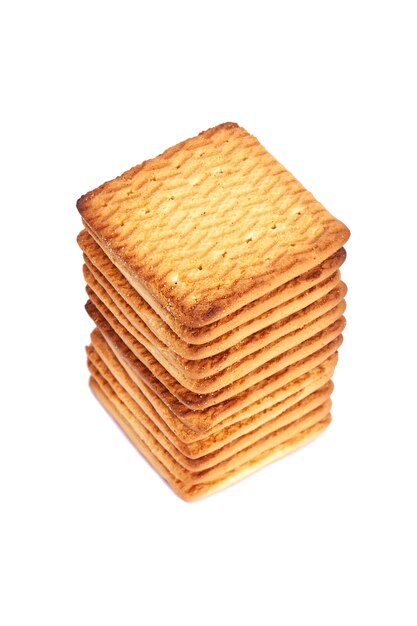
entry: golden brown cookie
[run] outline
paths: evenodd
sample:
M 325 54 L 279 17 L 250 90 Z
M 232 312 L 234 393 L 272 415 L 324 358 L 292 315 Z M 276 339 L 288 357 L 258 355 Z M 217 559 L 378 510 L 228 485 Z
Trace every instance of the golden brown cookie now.
M 173 459 L 149 433 L 146 437 L 146 443 L 140 434 L 137 423 L 132 413 L 117 398 L 106 385 L 101 386 L 92 378 L 90 384 L 94 393 L 136 447 L 179 496 L 186 500 L 192 501 L 211 494 L 233 484 L 256 471 L 262 467 L 292 452 L 315 438 L 327 427 L 331 420 L 330 412 L 325 413 L 328 404 L 318 408 L 309 415 L 299 421 L 296 427 L 292 424 L 281 429 L 267 440 L 252 455 L 247 456 L 237 468 L 225 472 L 218 478 L 211 481 L 199 481 L 198 475 L 194 476 L 185 476 L 185 480 L 179 479 L 176 474 L 179 470 Z
M 213 356 L 200 359 L 185 359 L 174 352 L 167 346 L 155 338 L 140 320 L 134 318 L 134 311 L 126 311 L 122 301 L 115 301 L 85 267 L 84 273 L 87 284 L 87 293 L 89 298 L 107 320 L 111 323 L 107 309 L 135 339 L 144 345 L 161 364 L 179 381 L 190 379 L 194 380 L 205 379 L 225 370 L 230 366 L 255 353 L 261 349 L 269 347 L 270 352 L 275 354 L 279 345 L 278 340 L 282 340 L 288 334 L 305 326 L 333 308 L 340 303 L 346 294 L 346 285 L 340 281 L 336 282 L 333 288 L 320 297 L 307 306 L 296 311 L 262 330 L 256 332 L 233 346 Z
M 261 368 L 277 359 L 329 327 L 342 317 L 345 309 L 345 303 L 344 299 L 335 306 L 304 326 L 292 332 L 236 362 L 220 372 L 206 378 L 197 380 L 188 377 L 180 370 L 172 367 L 170 363 L 164 360 L 162 367 L 170 384 L 165 385 L 185 404 L 196 409 L 195 403 L 202 406 L 216 397 L 224 399 L 230 394 L 231 385 L 238 381 L 247 387 L 255 383 L 255 379 L 259 380 L 262 375 Z M 143 361 L 146 366 L 153 371 L 154 363 L 161 365 L 161 354 L 159 360 L 155 359 L 155 351 L 152 345 L 143 340 L 139 342 L 135 338 L 101 302 L 90 293 L 91 300 L 87 303 L 87 311 L 100 329 L 105 328 L 104 320 L 108 324 L 117 336 L 121 338 L 137 358 Z
M 175 146 L 154 159 L 147 161 L 81 197 L 77 205 L 87 229 L 114 264 L 147 302 L 171 313 L 179 322 L 191 327 L 204 326 L 233 312 L 319 264 L 342 247 L 349 237 L 348 229 L 328 212 L 252 135 L 235 124 L 228 123 L 213 128 Z
M 342 335 L 338 335 L 334 340 L 304 359 L 298 361 L 275 374 L 266 378 L 256 385 L 214 406 L 195 411 L 181 404 L 158 379 L 151 377 L 149 370 L 138 360 L 133 357 L 126 345 L 119 345 L 120 352 L 108 343 L 102 333 L 95 329 L 91 336 L 91 348 L 86 348 L 90 357 L 92 349 L 96 352 L 117 380 L 140 405 L 141 394 L 146 398 L 167 425 L 169 431 L 173 432 L 177 440 L 181 440 L 187 446 L 200 441 L 239 421 L 243 421 L 284 401 L 292 394 L 316 378 L 324 377 L 329 378 L 333 372 L 337 362 L 338 355 L 337 351 L 342 342 Z M 186 447 L 183 451 L 191 456 L 199 450 L 198 446 L 194 448 Z
M 157 338 L 176 352 L 186 358 L 203 358 L 221 352 L 255 332 L 264 328 L 300 308 L 298 296 L 304 300 L 306 306 L 315 299 L 315 286 L 323 287 L 323 281 L 334 275 L 336 270 L 345 262 L 346 254 L 343 248 L 307 272 L 298 276 L 262 297 L 219 320 L 200 328 L 191 328 L 179 323 L 169 312 L 159 307 L 159 314 L 143 299 L 110 260 L 87 232 L 83 230 L 78 237 L 78 242 L 84 253 L 85 264 L 104 288 L 109 284 L 119 293 Z
M 87 348 L 89 367 L 93 366 L 121 398 L 122 396 L 116 383 L 122 388 L 125 395 L 122 400 L 136 416 L 142 411 L 175 447 L 179 451 L 186 457 L 190 459 L 199 459 L 224 447 L 238 440 L 241 448 L 246 436 L 258 432 L 260 427 L 267 425 L 271 426 L 276 419 L 302 401 L 327 385 L 332 385 L 329 381 L 334 369 L 330 360 L 289 384 L 286 390 L 282 389 L 272 394 L 262 402 L 255 403 L 255 407 L 248 407 L 209 429 L 195 441 L 195 433 L 183 426 L 183 430 L 190 441 L 184 444 L 184 432 L 180 438 L 176 433 L 178 419 L 162 404 L 162 415 L 157 409 L 161 409 L 157 402 L 149 401 L 138 386 L 132 381 L 114 357 L 109 359 L 112 370 L 100 356 L 92 345 Z M 280 397 L 282 401 L 274 402 L 274 397 Z M 263 405 L 267 407 L 260 410 Z

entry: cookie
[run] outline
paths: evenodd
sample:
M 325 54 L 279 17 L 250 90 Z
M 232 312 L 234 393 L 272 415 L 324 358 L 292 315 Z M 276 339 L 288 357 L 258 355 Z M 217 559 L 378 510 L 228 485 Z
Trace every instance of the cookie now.
M 143 299 L 110 260 L 87 232 L 83 230 L 79 235 L 77 240 L 84 253 L 85 264 L 104 288 L 109 284 L 120 294 L 156 337 L 173 350 L 185 358 L 202 358 L 213 355 L 230 347 L 255 332 L 264 328 L 301 307 L 293 300 L 298 296 L 302 297 L 306 305 L 315 299 L 314 288 L 333 275 L 345 260 L 346 254 L 343 248 L 317 266 L 287 282 L 273 291 L 227 316 L 217 321 L 200 328 L 191 328 L 179 323 L 169 312 L 158 306 L 158 313 Z
M 151 435 L 147 436 L 148 444 L 144 441 L 138 433 L 137 425 L 134 417 L 123 404 L 117 401 L 117 396 L 111 394 L 108 388 L 102 388 L 92 378 L 90 385 L 95 395 L 145 458 L 180 497 L 189 501 L 195 500 L 209 495 L 239 481 L 264 466 L 290 453 L 314 439 L 328 426 L 331 420 L 330 412 L 324 415 L 322 409 L 317 409 L 315 414 L 299 424 L 296 430 L 292 424 L 283 428 L 280 433 L 268 442 L 264 442 L 264 449 L 253 454 L 248 460 L 244 460 L 238 467 L 233 470 L 227 471 L 215 480 L 204 482 L 195 477 L 191 479 L 181 480 L 174 473 L 176 468 L 172 459 Z
M 201 410 L 231 400 L 246 391 L 250 390 L 258 392 L 260 386 L 267 384 L 266 379 L 284 370 L 289 366 L 297 362 L 302 362 L 308 357 L 326 346 L 339 337 L 345 325 L 344 317 L 338 319 L 332 324 L 312 337 L 254 370 L 247 376 L 234 381 L 218 391 L 203 395 L 191 392 L 178 383 L 137 341 L 134 354 L 128 346 L 93 307 L 89 307 L 90 313 L 104 337 L 116 356 L 128 370 L 133 380 L 139 378 L 155 392 L 186 425 L 197 430 L 205 430 L 212 425 L 214 418 L 221 419 L 225 416 L 221 409 L 211 411 L 209 420 Z
M 340 281 L 336 282 L 334 288 L 327 292 L 307 306 L 298 310 L 263 329 L 254 333 L 237 344 L 215 355 L 201 359 L 184 359 L 160 341 L 156 339 L 145 325 L 125 303 L 118 298 L 116 293 L 109 294 L 85 267 L 84 274 L 87 284 L 87 293 L 90 299 L 106 318 L 106 308 L 134 338 L 145 346 L 160 363 L 178 380 L 177 371 L 184 379 L 204 379 L 222 371 L 246 357 L 268 346 L 273 350 L 278 340 L 293 331 L 299 329 L 318 318 L 338 304 L 346 296 L 346 285 Z
M 183 451 L 191 456 L 198 453 L 199 447 L 188 447 L 233 424 L 237 421 L 243 421 L 287 399 L 290 395 L 316 378 L 325 377 L 330 378 L 336 365 L 338 356 L 337 351 L 343 341 L 340 334 L 326 345 L 309 356 L 264 379 L 256 385 L 216 405 L 201 410 L 193 411 L 179 402 L 157 378 L 153 378 L 145 366 L 131 354 L 128 348 L 122 344 L 118 346 L 119 350 L 107 342 L 101 332 L 95 329 L 91 335 L 91 347 L 87 348 L 90 357 L 92 349 L 96 352 L 118 381 L 139 404 L 142 393 L 168 426 L 168 430 L 174 433 L 177 441 L 181 441 L 187 446 Z
M 272 343 L 243 358 L 217 374 L 203 379 L 194 380 L 190 378 L 164 360 L 163 369 L 166 374 L 171 385 L 170 389 L 185 404 L 191 407 L 190 402 L 194 402 L 193 396 L 200 396 L 213 398 L 216 393 L 220 396 L 223 389 L 228 388 L 237 380 L 241 381 L 248 386 L 254 383 L 252 372 L 257 376 L 261 375 L 261 367 L 289 351 L 325 329 L 341 318 L 345 309 L 345 303 L 343 299 L 335 306 L 312 321 Z M 87 311 L 101 330 L 104 320 L 129 348 L 137 358 L 141 359 L 151 371 L 155 362 L 159 364 L 155 357 L 155 349 L 143 339 L 139 342 L 118 320 L 103 303 L 89 292 L 90 300 L 87 304 Z M 201 399 L 196 401 L 201 405 Z
M 177 420 L 167 407 L 156 400 L 150 401 L 136 384 L 129 377 L 114 357 L 110 358 L 107 352 L 107 361 L 101 357 L 93 346 L 87 348 L 89 366 L 94 368 L 110 385 L 117 394 L 122 397 L 117 383 L 126 395 L 123 399 L 134 415 L 138 415 L 142 411 L 155 425 L 176 449 L 189 459 L 200 459 L 223 448 L 223 453 L 230 449 L 230 444 L 238 439 L 239 449 L 247 436 L 259 432 L 259 428 L 267 425 L 273 429 L 274 420 L 318 390 L 328 385 L 333 385 L 329 381 L 334 369 L 330 360 L 288 384 L 286 389 L 280 389 L 261 402 L 240 411 L 207 430 L 199 439 L 195 441 L 195 433 L 183 426 L 180 438 L 176 433 L 178 427 Z M 190 441 L 184 444 L 184 438 Z M 277 403 L 276 398 L 281 399 Z
M 133 168 L 121 176 L 84 195 L 77 204 L 85 226 L 114 264 L 147 302 L 168 311 L 181 323 L 191 327 L 201 327 L 226 316 L 321 263 L 344 245 L 350 235 L 347 227 L 334 217 L 249 133 L 235 124 L 221 124 L 171 148 L 159 156 Z

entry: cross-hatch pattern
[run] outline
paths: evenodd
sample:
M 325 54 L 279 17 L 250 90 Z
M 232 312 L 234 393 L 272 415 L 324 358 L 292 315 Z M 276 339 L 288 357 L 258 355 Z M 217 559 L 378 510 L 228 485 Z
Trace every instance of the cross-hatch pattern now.
M 327 212 L 313 196 L 246 131 L 234 124 L 224 124 L 175 146 L 153 160 L 147 161 L 80 198 L 78 206 L 86 225 L 120 262 L 133 284 L 137 281 L 164 307 L 181 322 L 192 327 L 207 324 L 229 313 L 324 260 L 344 244 L 349 234 L 347 228 Z

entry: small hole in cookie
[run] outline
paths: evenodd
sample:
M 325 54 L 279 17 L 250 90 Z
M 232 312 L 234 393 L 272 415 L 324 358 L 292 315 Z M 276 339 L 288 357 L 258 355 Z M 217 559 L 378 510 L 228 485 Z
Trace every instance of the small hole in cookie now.
M 227 254 L 227 251 L 225 251 L 222 253 L 222 257 L 225 258 Z
M 271 227 L 272 231 L 273 230 L 277 228 L 276 224 L 273 224 Z
M 201 264 L 198 266 L 198 270 L 201 271 L 202 271 L 203 267 Z
M 179 277 L 178 273 L 173 271 L 174 272 L 170 272 L 167 277 L 169 283 L 177 285 L 178 283 Z
M 149 214 L 150 212 L 149 208 L 148 210 L 147 208 L 144 213 L 145 213 L 145 215 Z
M 252 237 L 251 237 L 247 239 L 246 242 L 247 243 L 251 242 L 252 241 Z

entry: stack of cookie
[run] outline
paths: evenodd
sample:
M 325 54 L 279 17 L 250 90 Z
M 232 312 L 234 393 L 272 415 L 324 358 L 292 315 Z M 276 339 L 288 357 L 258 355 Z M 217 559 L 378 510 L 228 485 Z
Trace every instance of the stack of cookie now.
M 312 440 L 329 425 L 333 373 L 342 339 L 346 288 L 338 272 L 346 256 L 343 248 L 350 231 L 324 209 L 318 201 L 243 128 L 228 122 L 174 147 L 82 197 L 77 203 L 85 228 L 77 238 L 85 259 L 84 271 L 88 296 L 87 310 L 96 325 L 87 351 L 92 390 L 143 455 L 180 496 L 191 501 L 221 489 Z

